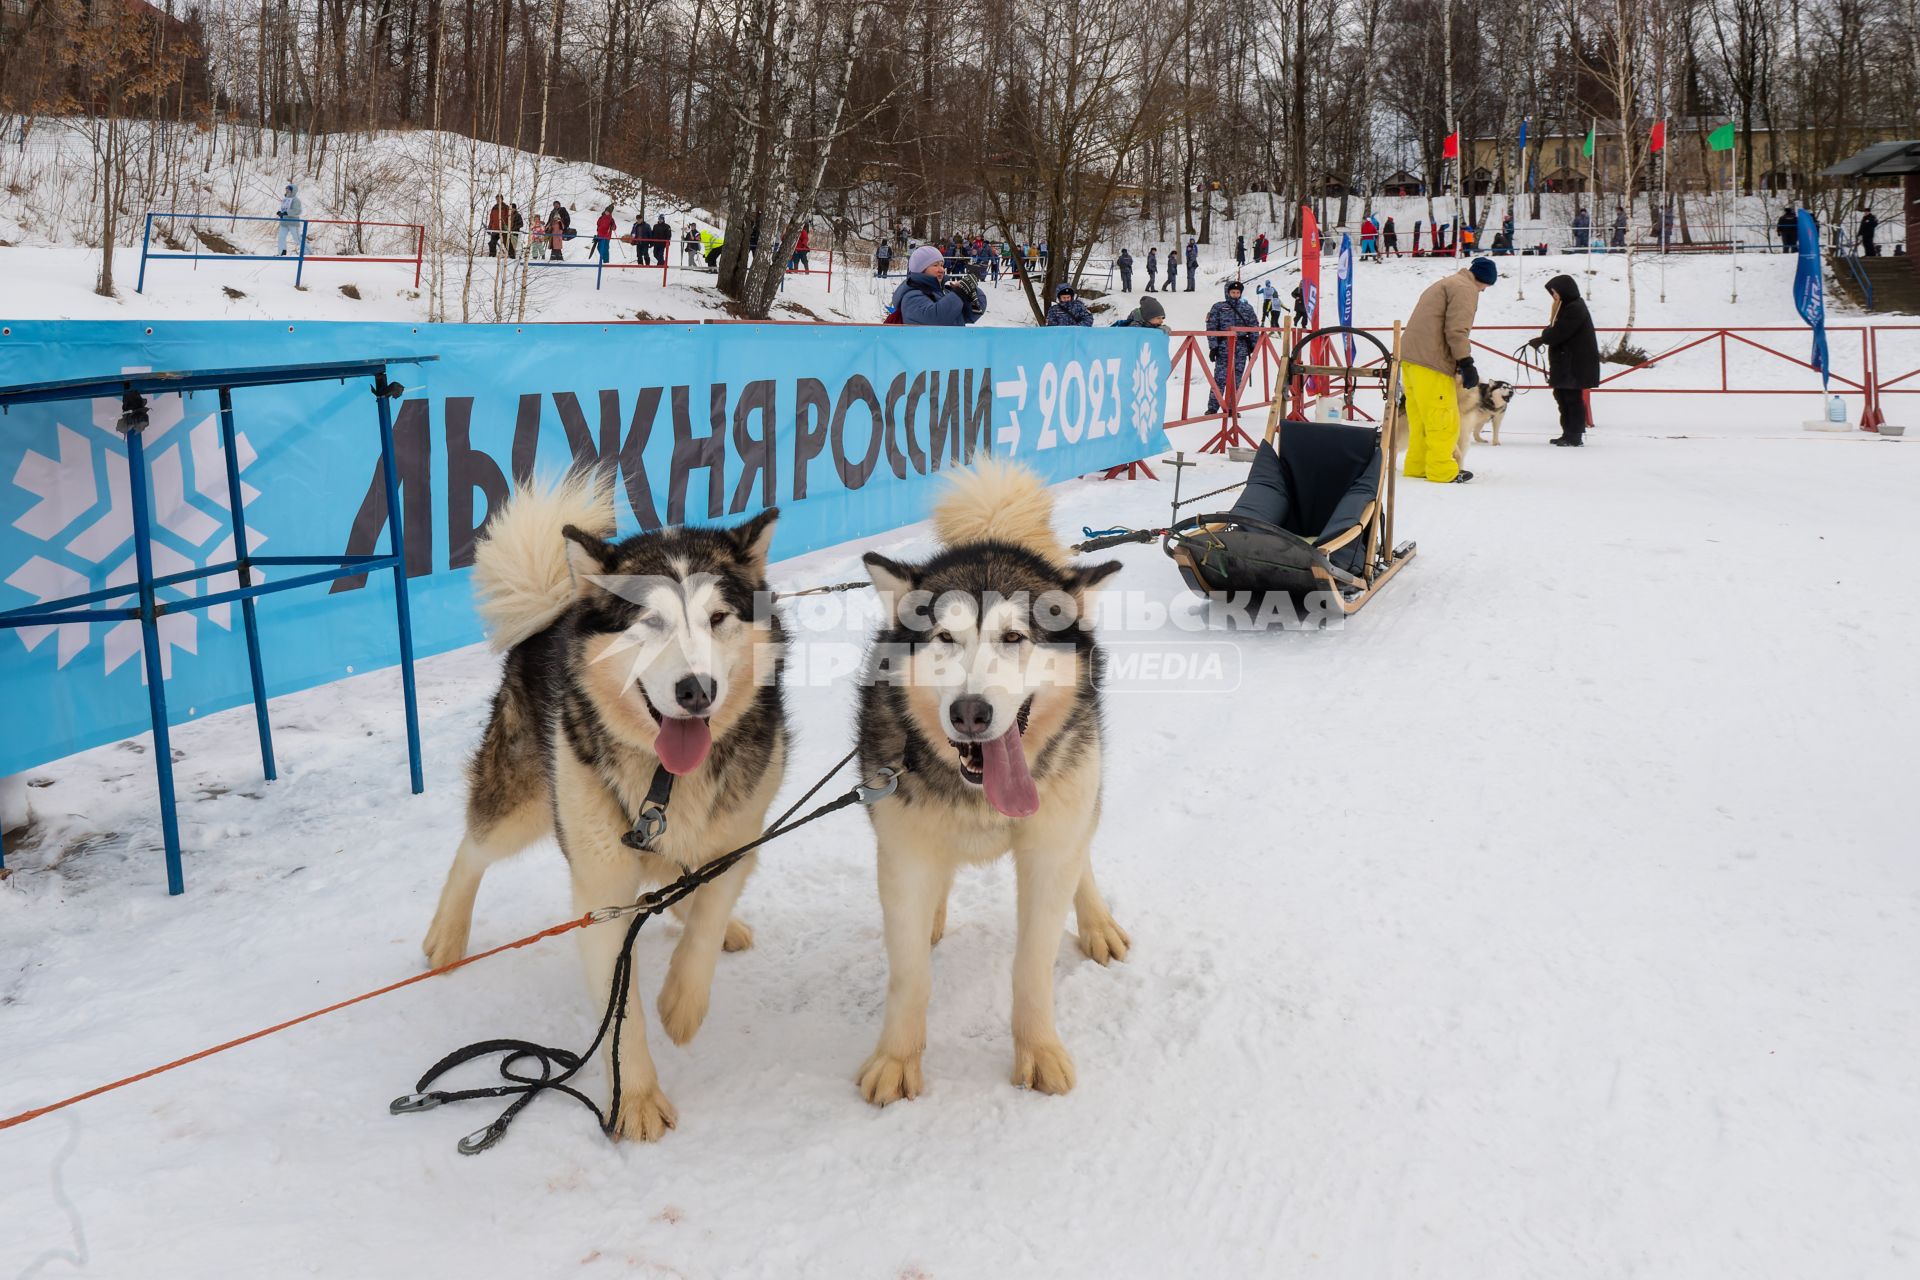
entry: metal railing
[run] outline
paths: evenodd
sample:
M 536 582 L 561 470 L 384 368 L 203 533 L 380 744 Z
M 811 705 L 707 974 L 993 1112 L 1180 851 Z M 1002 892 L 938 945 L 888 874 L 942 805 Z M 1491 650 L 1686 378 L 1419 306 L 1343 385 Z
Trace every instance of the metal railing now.
M 410 263 L 414 265 L 414 288 L 419 288 L 424 254 L 424 226 L 420 224 L 348 220 L 282 218 L 278 216 L 174 211 L 150 211 L 145 214 L 136 293 L 143 293 L 148 263 L 152 260 L 292 262 L 295 266 L 295 287 L 302 285 L 305 265 L 309 262 Z M 300 226 L 297 254 L 194 253 L 151 248 L 156 218 L 229 222 L 230 231 L 238 221 L 271 223 L 281 228 Z M 371 227 L 404 229 L 413 231 L 414 251 L 410 256 L 350 255 L 317 255 L 308 253 L 312 228 L 318 226 L 344 226 L 359 229 Z

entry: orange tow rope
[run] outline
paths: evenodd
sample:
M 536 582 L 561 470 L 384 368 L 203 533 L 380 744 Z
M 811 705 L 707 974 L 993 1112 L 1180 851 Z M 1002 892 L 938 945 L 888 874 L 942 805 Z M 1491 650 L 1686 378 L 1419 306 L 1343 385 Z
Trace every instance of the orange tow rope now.
M 29 1110 L 0 1120 L 1 1131 L 101 1095 L 263 1038 L 270 1035 L 496 955 L 586 926 L 594 922 L 593 913 L 587 913 L 579 917 L 459 960 L 210 1047 L 173 1061 L 44 1106 Z

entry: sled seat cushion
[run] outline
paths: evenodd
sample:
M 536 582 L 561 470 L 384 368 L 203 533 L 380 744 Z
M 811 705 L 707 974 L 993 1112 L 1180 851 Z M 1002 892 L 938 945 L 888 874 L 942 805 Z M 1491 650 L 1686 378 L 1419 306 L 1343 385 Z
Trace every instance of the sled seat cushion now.
M 1278 431 L 1279 451 L 1269 441 L 1260 445 L 1241 496 L 1229 513 L 1273 524 L 1315 544 L 1336 538 L 1359 524 L 1378 495 L 1381 464 L 1377 430 L 1348 424 L 1287 421 Z M 1364 556 L 1364 539 L 1356 538 L 1339 547 L 1331 557 L 1333 564 L 1356 573 Z

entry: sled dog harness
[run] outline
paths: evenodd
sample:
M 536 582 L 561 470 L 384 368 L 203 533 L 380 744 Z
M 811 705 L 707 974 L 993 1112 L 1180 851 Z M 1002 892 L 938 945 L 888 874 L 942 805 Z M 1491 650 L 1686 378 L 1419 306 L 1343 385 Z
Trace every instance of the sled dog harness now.
M 672 794 L 674 775 L 662 765 L 657 764 L 647 793 L 641 804 L 639 814 L 632 819 L 630 829 L 622 838 L 622 843 L 628 847 L 642 852 L 657 852 L 654 846 L 668 828 L 667 806 Z

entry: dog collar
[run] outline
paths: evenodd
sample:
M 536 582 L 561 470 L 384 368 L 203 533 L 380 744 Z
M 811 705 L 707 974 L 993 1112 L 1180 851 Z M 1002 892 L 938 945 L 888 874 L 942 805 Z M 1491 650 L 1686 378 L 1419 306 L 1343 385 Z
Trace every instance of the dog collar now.
M 674 775 L 662 765 L 657 764 L 647 794 L 630 829 L 622 838 L 622 843 L 635 850 L 653 852 L 655 843 L 667 830 L 667 807 L 672 791 Z

